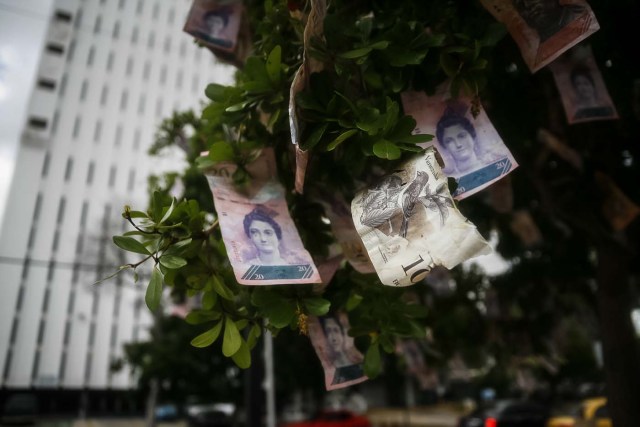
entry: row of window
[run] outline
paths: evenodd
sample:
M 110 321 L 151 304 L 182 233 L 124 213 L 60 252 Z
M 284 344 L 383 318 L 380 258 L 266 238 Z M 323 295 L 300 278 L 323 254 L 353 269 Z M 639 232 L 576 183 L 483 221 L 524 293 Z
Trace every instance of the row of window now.
M 71 180 L 74 165 L 74 161 L 72 157 L 69 157 L 66 163 L 64 175 L 64 181 L 67 182 Z M 94 180 L 95 170 L 95 161 L 91 161 L 88 166 L 86 181 L 86 185 L 92 185 Z M 115 184 L 117 173 L 117 167 L 112 165 L 109 171 L 108 185 L 111 189 Z M 136 174 L 135 169 L 131 169 L 129 172 L 127 184 L 127 190 L 132 191 L 134 187 Z M 50 157 L 48 152 L 43 163 L 42 177 L 46 177 L 49 169 Z M 34 221 L 39 213 L 41 200 L 38 198 L 36 202 L 36 208 L 34 214 L 35 216 Z M 59 209 L 57 223 L 61 223 L 64 212 L 64 205 L 61 205 L 62 212 Z

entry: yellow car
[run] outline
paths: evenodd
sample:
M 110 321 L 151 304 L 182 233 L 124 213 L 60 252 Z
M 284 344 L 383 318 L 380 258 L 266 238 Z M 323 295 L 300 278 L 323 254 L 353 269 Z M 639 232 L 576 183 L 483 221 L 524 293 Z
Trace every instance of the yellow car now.
M 612 422 L 608 413 L 608 409 L 606 405 L 607 399 L 602 397 L 583 400 L 575 412 L 570 415 L 560 415 L 552 416 L 548 421 L 546 427 L 612 427 Z

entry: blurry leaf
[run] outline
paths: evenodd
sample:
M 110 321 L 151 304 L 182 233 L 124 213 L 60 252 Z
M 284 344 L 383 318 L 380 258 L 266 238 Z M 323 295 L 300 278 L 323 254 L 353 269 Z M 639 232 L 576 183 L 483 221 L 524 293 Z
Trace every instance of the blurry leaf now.
M 200 335 L 196 337 L 191 341 L 191 345 L 195 347 L 202 348 L 207 347 L 213 344 L 218 337 L 220 333 L 223 321 L 219 321 L 214 327 Z
M 256 324 L 254 324 L 251 328 L 248 335 L 247 340 L 247 344 L 250 350 L 254 348 L 254 347 L 257 342 L 258 337 L 261 335 L 261 329 L 260 325 Z
M 306 140 L 302 144 L 305 150 L 311 149 L 319 142 L 328 126 L 328 123 L 326 123 L 316 127 Z
M 380 355 L 379 344 L 376 342 L 370 345 L 366 353 L 363 366 L 365 375 L 370 378 L 375 378 L 380 374 L 381 370 L 381 359 Z
M 327 151 L 331 151 L 334 149 L 343 142 L 358 132 L 357 129 L 351 129 L 342 133 L 327 146 Z
M 241 339 L 241 342 L 238 351 L 233 354 L 232 359 L 236 365 L 242 369 L 246 369 L 250 367 L 251 363 L 251 358 L 250 351 L 249 347 L 245 341 Z
M 280 45 L 276 45 L 270 53 L 268 57 L 266 65 L 266 69 L 270 79 L 274 83 L 279 83 L 280 79 L 281 53 L 281 49 Z
M 212 144 L 209 150 L 208 158 L 217 163 L 218 162 L 230 161 L 234 159 L 234 154 L 233 149 L 230 143 L 224 141 L 220 141 Z
M 227 357 L 231 357 L 233 355 L 239 350 L 242 340 L 241 336 L 237 327 L 234 321 L 229 317 L 225 317 L 225 324 L 222 349 L 223 354 Z
M 127 251 L 147 255 L 151 254 L 143 244 L 137 240 L 131 237 L 117 236 L 113 236 L 113 242 L 119 247 Z
M 366 47 L 349 51 L 348 51 L 338 55 L 338 57 L 346 59 L 354 59 L 362 57 L 370 53 L 372 49 L 372 47 Z
M 172 198 L 172 201 L 170 206 L 165 213 L 159 223 L 160 224 L 164 223 L 165 221 L 169 219 L 175 208 L 175 202 L 176 202 L 175 198 Z
M 352 293 L 347 301 L 346 306 L 346 310 L 349 311 L 353 310 L 356 307 L 362 302 L 363 298 L 360 294 Z
M 160 264 L 165 267 L 171 269 L 177 269 L 187 265 L 187 261 L 183 258 L 177 256 L 169 255 L 162 255 L 159 259 Z
M 208 283 L 215 292 L 223 298 L 229 300 L 233 300 L 234 296 L 233 292 L 215 275 L 214 275 L 209 279 Z
M 157 266 L 154 266 L 152 271 L 151 278 L 146 291 L 145 297 L 145 301 L 147 306 L 151 311 L 155 311 L 158 307 L 160 303 L 162 295 L 163 287 L 163 278 L 161 273 Z
M 373 145 L 373 151 L 376 156 L 380 158 L 391 160 L 398 159 L 401 155 L 401 151 L 396 145 L 389 141 L 385 140 L 380 140 Z
M 212 291 L 208 291 L 204 293 L 202 300 L 202 306 L 205 310 L 209 310 L 213 308 L 214 307 L 217 300 L 217 298 L 218 294 Z
M 216 320 L 220 318 L 220 313 L 216 312 L 201 310 L 193 310 L 189 313 L 188 313 L 185 319 L 186 323 L 193 325 L 201 324 L 207 322 Z
M 444 52 L 440 54 L 440 65 L 443 70 L 447 76 L 451 77 L 455 76 L 458 72 L 458 68 L 459 64 L 454 60 L 452 56 Z
M 310 314 L 317 316 L 322 316 L 328 313 L 331 305 L 330 301 L 320 297 L 313 297 L 311 298 L 305 298 L 303 301 L 305 306 Z

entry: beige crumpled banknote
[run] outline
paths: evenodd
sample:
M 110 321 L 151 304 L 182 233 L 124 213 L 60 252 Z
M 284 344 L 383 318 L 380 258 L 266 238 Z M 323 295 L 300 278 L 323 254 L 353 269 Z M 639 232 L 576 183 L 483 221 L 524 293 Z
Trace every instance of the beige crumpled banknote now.
M 351 204 L 354 223 L 382 283 L 391 286 L 410 286 L 422 280 L 434 266 L 441 265 L 450 269 L 470 258 L 490 253 L 491 248 L 472 223 L 463 216 L 455 206 L 447 185 L 447 179 L 437 162 L 434 149 L 430 147 L 424 153 L 413 158 L 375 184 L 357 194 Z

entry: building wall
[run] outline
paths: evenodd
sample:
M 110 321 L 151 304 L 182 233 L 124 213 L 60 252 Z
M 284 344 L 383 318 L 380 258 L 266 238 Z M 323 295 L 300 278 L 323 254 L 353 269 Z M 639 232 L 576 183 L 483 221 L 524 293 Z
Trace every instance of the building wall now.
M 110 363 L 122 355 L 122 344 L 146 338 L 151 319 L 144 302 L 145 283 L 135 285 L 130 274 L 99 285 L 92 284 L 126 261 L 111 242 L 111 236 L 127 230 L 120 214 L 125 203 L 138 208 L 146 207 L 147 175 L 165 170 L 180 170 L 183 160 L 180 152 L 150 160 L 146 153 L 161 120 L 176 110 L 197 109 L 204 98 L 204 88 L 209 82 L 230 83 L 233 69 L 217 64 L 208 50 L 197 48 L 190 37 L 181 31 L 191 2 L 187 0 L 54 0 L 52 11 L 42 11 L 41 18 L 45 38 L 17 153 L 0 235 L 0 387 L 127 388 L 134 384 L 127 370 L 110 373 Z

